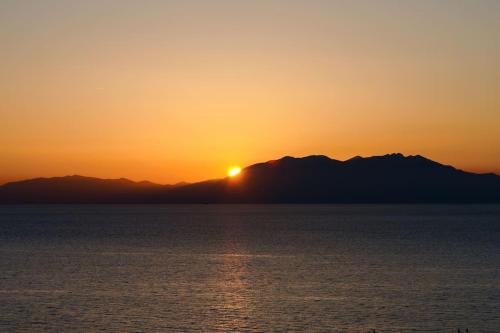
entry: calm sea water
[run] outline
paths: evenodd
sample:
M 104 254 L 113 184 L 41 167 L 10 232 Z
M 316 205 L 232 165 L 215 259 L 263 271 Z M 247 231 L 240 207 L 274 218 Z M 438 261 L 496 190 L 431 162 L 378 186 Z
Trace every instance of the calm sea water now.
M 87 206 L 0 206 L 0 332 L 7 332 L 365 332 L 373 328 L 380 332 L 451 332 L 468 327 L 470 332 L 500 332 L 500 206 L 441 206 L 275 205 L 123 206 L 91 205 Z

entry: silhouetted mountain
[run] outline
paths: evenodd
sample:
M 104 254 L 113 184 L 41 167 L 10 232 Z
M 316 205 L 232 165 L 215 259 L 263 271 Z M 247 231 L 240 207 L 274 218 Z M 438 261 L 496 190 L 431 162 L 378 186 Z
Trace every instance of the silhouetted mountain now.
M 146 181 L 136 182 L 124 178 L 118 179 L 103 179 L 74 175 L 70 176 L 49 178 L 40 178 L 8 183 L 0 187 L 0 202 L 5 203 L 95 203 L 118 202 L 128 202 L 135 201 L 137 197 L 158 189 L 167 187 Z
M 69 177 L 11 183 L 0 187 L 0 202 L 125 202 L 148 203 L 473 203 L 500 202 L 500 177 L 493 174 L 476 174 L 462 171 L 425 158 L 419 155 L 405 157 L 401 153 L 363 158 L 358 156 L 342 162 L 323 156 L 310 156 L 302 158 L 287 157 L 246 167 L 237 177 L 220 179 L 177 186 L 163 186 L 153 184 L 146 186 L 126 180 L 99 180 L 80 177 L 81 182 L 74 182 L 72 186 L 61 186 L 61 180 Z M 101 184 L 106 191 L 95 191 Z

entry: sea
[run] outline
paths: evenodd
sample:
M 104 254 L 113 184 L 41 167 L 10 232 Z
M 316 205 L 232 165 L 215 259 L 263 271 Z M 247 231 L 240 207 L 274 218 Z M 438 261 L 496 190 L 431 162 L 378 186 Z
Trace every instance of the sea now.
M 500 332 L 500 205 L 44 205 L 7 206 L 0 206 L 0 332 L 354 332 L 466 332 Z

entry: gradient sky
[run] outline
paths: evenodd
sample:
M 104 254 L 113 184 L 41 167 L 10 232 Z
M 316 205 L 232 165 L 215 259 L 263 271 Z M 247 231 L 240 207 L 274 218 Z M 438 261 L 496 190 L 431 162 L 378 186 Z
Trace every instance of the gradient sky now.
M 111 178 L 123 177 L 167 183 L 222 177 L 230 165 L 244 165 L 291 155 L 325 154 L 338 159 L 395 152 L 418 154 L 471 171 L 500 171 L 500 1 L 461 0 L 328 1 L 324 0 L 252 1 L 180 1 L 41 1 L 1 0 L 0 8 L 0 182 L 30 177 L 75 174 Z

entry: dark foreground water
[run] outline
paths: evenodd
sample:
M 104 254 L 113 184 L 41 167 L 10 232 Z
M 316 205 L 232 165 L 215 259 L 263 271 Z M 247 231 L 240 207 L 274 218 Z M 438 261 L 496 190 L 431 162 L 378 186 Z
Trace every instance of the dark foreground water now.
M 207 205 L 191 206 L 0 206 L 0 332 L 338 332 L 365 332 L 373 328 L 380 332 L 451 332 L 468 327 L 470 332 L 500 332 L 500 206 L 330 206 L 266 205 L 224 206 Z

